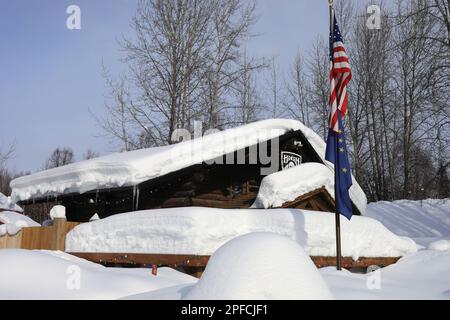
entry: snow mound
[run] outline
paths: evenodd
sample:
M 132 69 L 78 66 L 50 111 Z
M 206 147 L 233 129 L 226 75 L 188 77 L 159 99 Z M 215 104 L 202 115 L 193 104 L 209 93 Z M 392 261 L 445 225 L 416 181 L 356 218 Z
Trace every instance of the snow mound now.
M 432 242 L 443 238 L 450 239 L 450 199 L 428 199 L 420 201 L 402 200 L 392 202 L 382 201 L 368 204 L 366 216 L 371 217 L 380 221 L 390 230 L 398 235 L 410 237 L 420 244 L 426 247 Z
M 407 299 L 411 300 L 434 299 L 450 299 L 450 251 L 443 251 L 421 250 L 414 254 L 405 257 L 401 259 L 396 263 L 368 274 L 358 274 L 347 272 L 340 272 L 333 268 L 318 269 L 328 285 L 336 299 L 369 299 L 367 300 L 380 299 L 386 300 L 393 299 Z
M 11 299 L 98 299 L 116 299 L 126 296 L 183 284 L 195 283 L 197 279 L 168 268 L 159 268 L 157 277 L 152 276 L 150 269 L 131 269 L 109 268 L 81 259 L 59 251 L 34 251 L 15 249 L 0 250 L 0 300 Z
M 310 299 L 332 299 L 331 293 L 312 261 L 300 246 L 295 242 L 282 236 L 270 233 L 252 233 L 231 240 L 217 250 L 210 259 L 201 279 L 184 298 L 191 300 L 225 300 L 232 299 L 236 300 L 291 299 L 299 300 Z
M 8 197 L 1 193 L 0 194 L 0 210 L 8 210 L 20 212 L 23 212 L 23 209 L 21 208 L 12 201 L 11 197 Z
M 326 145 L 321 137 L 298 121 L 286 119 L 268 119 L 214 133 L 192 140 L 166 146 L 121 153 L 117 153 L 48 170 L 17 178 L 11 182 L 12 192 L 12 198 L 18 201 L 49 195 L 55 195 L 67 193 L 81 193 L 92 190 L 134 185 L 193 165 L 211 160 L 228 153 L 262 142 L 278 137 L 290 131 L 301 130 L 314 149 L 331 171 L 334 165 L 324 160 Z M 353 185 L 350 189 L 350 194 L 356 205 L 365 209 L 367 201 L 364 193 L 354 178 Z
M 16 212 L 2 211 L 0 214 L 0 236 L 6 235 L 6 234 L 10 235 L 14 235 L 18 233 L 22 228 L 27 227 L 35 227 L 41 225 L 34 221 L 30 218 L 22 214 Z
M 53 221 L 56 218 L 66 218 L 66 209 L 64 206 L 60 205 L 56 205 L 55 207 L 54 205 L 50 211 L 50 216 Z
M 185 254 L 210 255 L 226 242 L 238 236 L 254 232 L 270 232 L 285 236 L 299 243 L 310 256 L 336 256 L 334 214 L 296 209 L 221 209 L 188 207 L 180 208 L 146 210 L 115 215 L 96 221 L 79 225 L 69 232 L 66 238 L 66 250 L 70 252 L 104 252 L 137 253 Z M 418 250 L 412 239 L 398 237 L 383 226 L 380 222 L 366 217 L 354 216 L 351 221 L 341 219 L 342 252 L 344 256 L 357 257 L 398 257 Z
M 440 251 L 446 251 L 450 250 L 450 240 L 437 240 L 439 241 L 435 241 L 429 244 L 428 248 L 431 250 Z

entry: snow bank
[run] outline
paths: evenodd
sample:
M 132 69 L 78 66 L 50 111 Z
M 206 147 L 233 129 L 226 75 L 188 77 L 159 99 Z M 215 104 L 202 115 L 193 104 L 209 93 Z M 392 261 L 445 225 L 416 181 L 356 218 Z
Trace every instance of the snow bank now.
M 214 159 L 224 154 L 280 136 L 292 130 L 301 130 L 317 153 L 324 159 L 326 146 L 324 141 L 314 132 L 298 121 L 285 119 L 269 119 L 207 135 L 200 138 L 168 146 L 152 148 L 122 153 L 118 153 L 40 172 L 15 179 L 11 183 L 13 199 L 17 201 L 44 196 L 49 194 L 82 193 L 91 190 L 135 185 L 148 180 L 195 164 Z M 353 185 L 350 190 L 351 195 L 358 207 L 365 207 L 367 202 L 364 193 L 354 178 Z M 324 160 L 331 171 L 334 166 Z
M 425 200 L 419 201 L 402 200 L 391 202 L 382 201 L 369 204 L 366 215 L 382 222 L 388 229 L 397 234 L 403 236 L 411 237 L 417 242 L 426 247 L 432 242 L 444 238 L 450 239 L 450 199 L 429 199 Z
M 251 233 L 231 240 L 221 247 L 212 255 L 201 279 L 189 292 L 185 298 L 189 300 L 225 300 L 232 299 L 236 300 L 295 299 L 332 299 L 332 295 L 312 261 L 297 243 L 285 237 L 270 233 Z
M 0 236 L 7 235 L 5 234 L 13 235 L 17 234 L 22 228 L 26 227 L 30 227 L 41 226 L 30 218 L 22 214 L 15 212 L 4 211 L 0 213 L 0 228 Z
M 333 267 L 318 269 L 334 295 L 338 299 L 424 299 L 450 299 L 450 251 L 437 251 L 423 250 L 400 259 L 397 263 L 368 274 L 359 274 L 351 273 L 345 270 L 339 272 Z
M 325 165 L 318 163 L 305 163 L 298 166 L 287 169 L 267 176 L 262 180 L 258 195 L 252 207 L 259 208 L 267 208 L 278 207 L 287 202 L 295 200 L 298 196 L 315 190 L 324 186 L 333 198 L 334 196 L 334 177 L 332 172 Z
M 60 252 L 19 250 L 0 250 L 0 300 L 9 299 L 115 299 L 125 296 L 164 288 L 178 285 L 195 283 L 197 279 L 168 268 L 158 268 L 158 276 L 153 276 L 150 269 L 131 269 L 109 268 Z
M 8 197 L 1 193 L 0 194 L 0 210 L 8 210 L 20 212 L 23 212 L 23 209 L 21 208 L 12 201 L 11 197 Z
M 440 251 L 446 251 L 450 250 L 450 240 L 440 240 L 430 243 L 428 248 L 431 250 Z
M 55 207 L 54 205 L 50 211 L 50 217 L 53 221 L 56 218 L 66 218 L 66 209 L 64 206 L 60 205 L 56 205 Z
M 260 210 L 256 209 L 220 209 L 189 207 L 185 208 L 162 209 L 141 211 L 115 215 L 101 220 L 79 225 L 69 232 L 66 238 L 66 250 L 70 252 L 113 252 L 210 255 L 226 242 L 238 236 L 253 232 L 271 232 L 285 236 L 298 242 L 310 256 L 334 256 L 336 252 L 334 214 L 328 213 L 291 209 Z M 383 226 L 380 222 L 366 217 L 354 216 L 351 221 L 341 219 L 342 250 L 344 255 L 356 258 L 361 256 L 375 257 L 402 256 L 417 250 L 415 243 L 410 239 L 398 237 Z

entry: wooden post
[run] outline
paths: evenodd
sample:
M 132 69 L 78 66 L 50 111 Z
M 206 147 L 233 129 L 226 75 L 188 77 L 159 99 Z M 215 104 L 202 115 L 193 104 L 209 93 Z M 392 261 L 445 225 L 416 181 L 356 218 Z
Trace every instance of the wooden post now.
M 67 222 L 66 218 L 55 218 L 53 222 L 53 229 L 52 246 L 52 250 L 56 250 L 65 251 L 65 241 L 67 230 Z

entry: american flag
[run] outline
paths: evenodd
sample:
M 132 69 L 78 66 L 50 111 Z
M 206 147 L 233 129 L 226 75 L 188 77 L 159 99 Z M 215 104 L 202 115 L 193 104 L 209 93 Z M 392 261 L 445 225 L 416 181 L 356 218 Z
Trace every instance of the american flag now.
M 334 16 L 334 31 L 332 35 L 330 32 L 330 82 L 331 86 L 330 103 L 329 125 L 332 130 L 338 133 L 338 109 L 343 117 L 347 114 L 348 97 L 347 90 L 347 85 L 352 77 L 349 61 L 344 45 L 342 37 L 336 18 Z
M 334 29 L 333 36 L 330 32 L 330 55 L 331 67 L 330 80 L 331 84 L 330 105 L 330 120 L 325 159 L 334 164 L 335 174 L 335 200 L 337 212 L 351 219 L 352 215 L 352 203 L 349 194 L 349 190 L 352 184 L 352 178 L 342 122 L 342 118 L 347 114 L 348 96 L 346 88 L 352 76 L 348 59 L 338 25 L 334 17 Z

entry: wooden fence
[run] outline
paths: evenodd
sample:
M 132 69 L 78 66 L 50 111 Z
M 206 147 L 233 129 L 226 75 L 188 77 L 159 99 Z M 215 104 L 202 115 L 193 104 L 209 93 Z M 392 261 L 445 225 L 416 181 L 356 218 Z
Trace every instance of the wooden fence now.
M 28 227 L 24 228 L 15 235 L 8 235 L 0 236 L 0 249 L 14 248 L 29 249 L 60 250 L 65 252 L 65 242 L 66 234 L 76 226 L 79 222 L 68 222 L 63 218 L 56 218 L 54 221 L 52 226 L 44 227 Z

